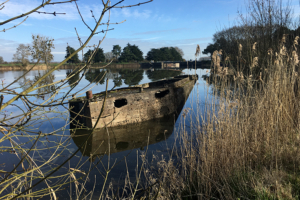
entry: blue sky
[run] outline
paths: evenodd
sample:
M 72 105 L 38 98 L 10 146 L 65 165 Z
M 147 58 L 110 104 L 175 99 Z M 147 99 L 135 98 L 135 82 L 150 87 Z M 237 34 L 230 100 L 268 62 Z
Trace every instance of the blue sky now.
M 194 59 L 194 56 L 197 44 L 201 46 L 201 51 L 211 42 L 213 34 L 224 27 L 228 27 L 236 23 L 237 14 L 237 10 L 242 8 L 244 4 L 244 0 L 154 0 L 153 2 L 136 7 L 123 9 L 114 9 L 111 13 L 111 22 L 119 22 L 126 20 L 124 23 L 110 26 L 113 30 L 108 32 L 106 37 L 101 46 L 105 52 L 111 51 L 114 44 L 119 44 L 123 49 L 127 43 L 138 45 L 143 52 L 145 56 L 151 48 L 157 48 L 169 46 L 177 46 L 183 50 L 185 59 Z M 67 14 L 65 15 L 52 16 L 54 15 L 33 14 L 21 25 L 6 32 L 0 32 L 0 55 L 7 61 L 11 61 L 14 53 L 19 44 L 31 44 L 31 34 L 40 34 L 54 39 L 55 48 L 53 51 L 54 57 L 54 61 L 61 61 L 64 57 L 67 44 L 75 48 L 79 47 L 79 43 L 74 28 L 76 27 L 81 38 L 83 40 L 89 35 L 90 31 L 82 22 L 76 8 L 75 3 L 49 6 L 39 10 L 49 12 L 62 12 Z M 0 12 L 0 22 L 14 16 L 28 11 L 34 7 L 40 5 L 43 0 L 10 0 Z M 98 17 L 102 10 L 102 0 L 79 0 L 78 3 L 80 10 L 86 22 L 92 27 L 96 24 L 89 10 L 93 10 L 95 16 Z M 102 38 L 103 34 L 99 34 L 92 39 L 89 45 L 97 44 Z M 22 21 L 22 18 L 11 23 L 2 26 L 0 29 L 8 28 Z M 137 0 L 125 0 L 123 4 L 133 4 L 141 2 Z M 112 0 L 112 4 L 118 1 Z M 107 27 L 102 26 L 100 30 Z M 0 0 L 1 3 L 6 0 Z M 51 0 L 54 2 L 59 0 Z M 103 22 L 107 21 L 107 17 Z

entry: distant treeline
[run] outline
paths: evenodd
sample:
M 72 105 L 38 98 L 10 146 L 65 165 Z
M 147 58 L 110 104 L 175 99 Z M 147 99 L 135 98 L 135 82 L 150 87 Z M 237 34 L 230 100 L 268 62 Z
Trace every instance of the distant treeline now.
M 128 43 L 123 49 L 122 51 L 120 45 L 113 45 L 112 51 L 104 53 L 103 48 L 90 49 L 84 54 L 82 62 L 79 58 L 77 53 L 71 59 L 66 62 L 71 63 L 79 63 L 84 62 L 97 63 L 108 62 L 114 59 L 114 62 L 122 62 L 120 63 L 151 61 L 184 61 L 183 56 L 184 54 L 181 48 L 175 47 L 164 47 L 157 49 L 151 49 L 147 54 L 147 55 L 144 59 L 142 52 L 137 45 L 132 45 Z M 67 45 L 66 52 L 66 58 L 74 52 L 75 52 L 75 49 Z

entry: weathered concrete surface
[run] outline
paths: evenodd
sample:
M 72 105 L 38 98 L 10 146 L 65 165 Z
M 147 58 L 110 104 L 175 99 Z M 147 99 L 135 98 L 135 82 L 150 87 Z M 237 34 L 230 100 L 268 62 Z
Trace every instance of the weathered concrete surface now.
M 109 127 L 106 131 L 106 128 L 95 130 L 89 138 L 88 137 L 91 133 L 91 131 L 82 130 L 78 130 L 71 132 L 74 143 L 78 146 L 82 146 L 87 139 L 87 145 L 82 147 L 81 151 L 84 156 L 88 156 L 93 155 L 92 157 L 99 155 L 110 154 L 132 149 L 141 148 L 143 149 L 149 145 L 162 141 L 166 139 L 172 134 L 175 122 L 177 118 L 175 115 L 172 115 L 157 119 L 153 119 L 145 122 L 135 124 L 131 124 L 123 126 L 113 127 Z
M 97 124 L 97 121 L 103 105 L 104 97 L 105 93 L 96 94 L 92 99 L 80 98 L 70 101 L 71 115 L 71 119 L 73 119 L 77 127 L 87 127 L 91 128 L 95 126 L 97 128 L 117 126 L 145 121 L 156 118 L 160 118 L 167 115 L 177 113 L 179 108 L 183 106 L 191 91 L 198 77 L 194 75 L 193 76 L 183 75 L 169 80 L 163 80 L 140 85 L 134 87 L 115 90 L 109 92 L 105 102 L 104 110 Z M 76 117 L 77 112 L 80 116 Z

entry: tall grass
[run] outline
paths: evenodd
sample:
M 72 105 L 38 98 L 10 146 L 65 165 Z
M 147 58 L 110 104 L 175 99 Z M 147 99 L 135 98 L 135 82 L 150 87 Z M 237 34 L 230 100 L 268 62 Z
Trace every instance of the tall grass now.
M 240 72 L 225 68 L 220 65 L 220 59 L 215 58 L 214 69 L 211 74 L 209 82 L 212 83 L 214 98 L 206 103 L 206 113 L 200 113 L 199 117 L 199 124 L 191 124 L 192 129 L 188 131 L 184 126 L 179 132 L 180 140 L 180 148 L 168 159 L 163 159 L 158 162 L 159 173 L 146 174 L 153 183 L 153 175 L 159 183 L 152 187 L 153 194 L 160 199 L 296 199 L 300 199 L 300 146 L 299 119 L 300 115 L 299 94 L 298 57 L 296 53 L 297 38 L 294 42 L 294 46 L 290 53 L 285 49 L 283 40 L 278 53 L 269 52 L 269 66 L 259 66 L 255 63 L 249 63 L 250 72 L 246 77 Z M 251 73 L 255 67 L 259 74 Z M 173 161 L 176 154 L 178 162 Z M 214 56 L 220 56 L 216 52 Z M 193 110 L 189 112 L 199 113 Z

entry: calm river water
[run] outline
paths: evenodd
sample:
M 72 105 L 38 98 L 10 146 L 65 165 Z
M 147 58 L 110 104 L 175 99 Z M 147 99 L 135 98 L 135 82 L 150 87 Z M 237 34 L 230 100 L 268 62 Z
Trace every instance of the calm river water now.
M 175 142 L 184 119 L 181 112 L 177 119 L 170 118 L 143 123 L 142 125 L 124 128 L 108 130 L 110 134 L 98 132 L 99 136 L 103 143 L 98 144 L 91 140 L 88 141 L 88 145 L 85 150 L 81 149 L 66 165 L 57 172 L 56 175 L 67 173 L 70 167 L 79 169 L 85 172 L 91 171 L 89 176 L 89 180 L 85 184 L 85 188 L 87 192 L 91 191 L 94 187 L 94 196 L 100 195 L 104 181 L 105 170 L 109 162 L 110 167 L 115 164 L 109 175 L 108 181 L 106 184 L 106 190 L 110 183 L 115 188 L 124 186 L 125 177 L 128 171 L 131 179 L 134 182 L 136 176 L 137 162 L 140 166 L 140 155 L 147 150 L 147 154 L 149 162 L 155 156 L 159 158 L 167 158 Z M 67 111 L 68 103 L 64 106 L 58 106 L 50 108 L 44 108 L 37 111 L 27 120 L 23 120 L 24 124 L 24 128 L 16 132 L 13 138 L 14 142 L 24 147 L 30 148 L 32 144 L 32 139 L 39 131 L 47 135 L 40 138 L 35 147 L 36 151 L 31 151 L 31 156 L 36 159 L 36 163 L 39 164 L 50 158 L 55 150 L 61 154 L 48 165 L 42 168 L 43 171 L 51 170 L 51 167 L 56 167 L 62 163 L 77 150 L 84 137 L 76 137 L 70 138 L 69 122 L 69 112 Z M 179 71 L 171 70 L 134 70 L 130 69 L 114 70 L 106 70 L 107 72 L 104 79 L 99 82 L 100 78 L 104 75 L 104 70 L 100 70 L 94 69 L 82 76 L 82 73 L 74 76 L 68 81 L 64 88 L 57 90 L 55 85 L 40 89 L 36 92 L 47 94 L 36 97 L 29 98 L 30 102 L 38 104 L 57 92 L 55 99 L 58 99 L 67 93 L 70 88 L 68 84 L 73 88 L 72 93 L 77 92 L 76 96 L 84 96 L 87 89 L 97 93 L 105 90 L 105 79 L 108 78 L 108 89 L 114 88 L 126 87 L 158 80 L 164 78 L 169 78 L 181 74 L 195 74 L 195 70 L 183 70 Z M 205 102 L 210 96 L 211 89 L 206 83 L 202 76 L 207 74 L 207 70 L 201 69 L 197 69 L 196 73 L 199 75 L 199 79 L 190 94 L 185 104 L 183 109 L 185 113 L 191 108 L 191 110 L 185 118 L 186 127 L 189 127 L 190 121 L 196 121 L 198 116 L 205 111 L 203 107 Z M 10 171 L 17 164 L 20 159 L 12 147 L 11 141 L 7 139 L 0 144 L 0 169 Z M 23 77 L 16 83 L 9 87 L 11 90 L 4 93 L 4 104 L 15 95 L 8 94 L 13 90 L 18 93 L 24 90 L 33 82 L 47 72 L 45 71 L 32 71 Z M 27 109 L 22 101 L 18 100 L 3 110 L 0 117 L 3 120 L 23 113 L 21 109 Z M 2 86 L 6 86 L 17 78 L 23 75 L 24 71 L 0 71 L 0 77 Z M 47 77 L 40 85 L 58 82 L 67 76 L 72 74 L 72 70 L 57 70 L 52 75 Z M 62 192 L 58 192 L 57 196 L 63 199 L 69 197 L 71 192 L 74 197 L 76 193 L 74 186 L 71 190 L 69 186 L 60 188 Z M 13 118 L 5 122 L 13 124 L 20 118 Z M 73 83 L 82 77 L 81 81 L 75 88 Z M 98 149 L 94 155 L 90 155 L 92 149 Z M 76 132 L 77 136 L 85 133 L 80 132 Z M 108 148 L 110 148 L 110 156 L 108 156 Z M 77 173 L 77 178 L 83 174 Z M 35 190 L 41 189 L 38 186 Z M 4 136 L 1 134 L 0 138 Z

